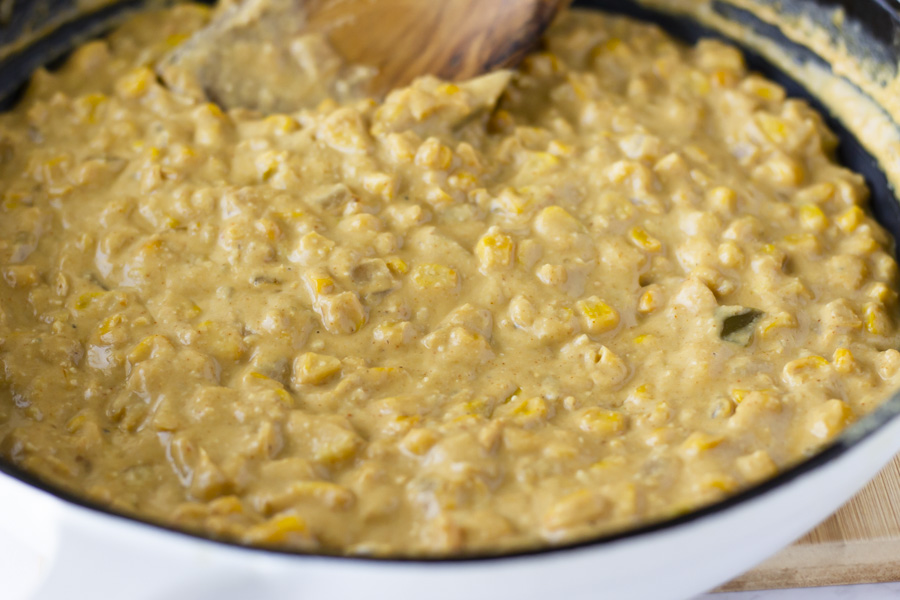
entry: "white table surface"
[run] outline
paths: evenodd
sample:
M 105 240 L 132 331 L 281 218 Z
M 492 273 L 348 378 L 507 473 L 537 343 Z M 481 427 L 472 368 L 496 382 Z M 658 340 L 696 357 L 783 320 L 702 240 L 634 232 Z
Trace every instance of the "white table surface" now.
M 713 594 L 704 595 L 693 600 L 900 600 L 900 582 L 895 583 L 802 589 Z M 31 586 L 38 576 L 37 556 L 25 549 L 19 541 L 0 536 L 0 579 L 3 583 L 3 592 L 0 596 L 5 600 L 29 600 Z

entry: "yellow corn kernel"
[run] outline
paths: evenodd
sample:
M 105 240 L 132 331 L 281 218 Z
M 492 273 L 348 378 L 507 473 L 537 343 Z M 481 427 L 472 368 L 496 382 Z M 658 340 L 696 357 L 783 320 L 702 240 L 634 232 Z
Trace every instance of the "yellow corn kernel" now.
M 224 120 L 226 117 L 225 113 L 222 110 L 216 103 L 208 102 L 203 105 L 198 111 L 201 115 L 205 114 L 219 120 Z
M 341 361 L 334 357 L 310 352 L 299 355 L 294 361 L 293 368 L 293 377 L 297 383 L 311 385 L 320 385 L 325 383 L 340 372 L 342 367 Z
M 814 204 L 807 204 L 800 207 L 799 211 L 800 223 L 806 229 L 818 232 L 824 231 L 828 226 L 828 219 L 822 210 Z
M 274 517 L 268 521 L 254 526 L 247 530 L 246 536 L 251 543 L 260 544 L 277 544 L 286 542 L 298 534 L 304 537 L 309 535 L 308 524 L 300 517 L 293 514 L 287 514 Z
M 509 216 L 520 216 L 525 214 L 531 210 L 534 206 L 533 200 L 525 194 L 520 194 L 510 189 L 506 189 L 499 194 L 491 203 L 492 209 Z
M 774 83 L 768 81 L 759 77 L 749 77 L 742 85 L 745 91 L 758 97 L 763 100 L 780 102 L 784 100 L 785 94 L 783 88 Z
M 73 104 L 82 121 L 91 124 L 96 123 L 97 117 L 97 110 L 102 104 L 108 100 L 107 95 L 100 93 L 94 93 L 79 97 Z
M 837 348 L 833 354 L 832 363 L 836 371 L 843 374 L 847 374 L 856 370 L 858 364 L 849 349 L 845 348 Z
M 318 462 L 327 465 L 336 465 L 351 460 L 358 452 L 361 441 L 358 435 L 351 431 L 341 428 L 335 428 L 328 436 L 317 440 L 314 444 L 313 458 Z
M 875 303 L 866 303 L 863 307 L 863 320 L 867 331 L 874 335 L 883 335 L 889 332 L 890 328 L 890 323 L 889 318 L 882 305 Z
M 421 289 L 441 289 L 448 290 L 455 289 L 459 282 L 457 272 L 451 268 L 444 265 L 432 263 L 417 266 L 413 269 L 412 276 L 413 281 L 416 286 Z
M 814 355 L 793 360 L 789 362 L 784 366 L 783 371 L 784 376 L 787 381 L 792 384 L 800 384 L 809 379 L 817 376 L 819 372 L 829 366 L 829 362 L 822 356 Z
M 784 120 L 769 113 L 761 112 L 756 114 L 756 122 L 764 134 L 773 142 L 779 145 L 784 144 L 788 138 L 788 126 Z
M 629 232 L 629 239 L 638 247 L 650 252 L 657 252 L 661 250 L 662 246 L 661 242 L 655 238 L 649 235 L 647 231 L 640 227 L 633 227 Z
M 846 233 L 850 233 L 856 230 L 861 224 L 865 222 L 865 213 L 860 207 L 854 205 L 836 218 L 836 223 L 841 230 Z
M 323 270 L 316 269 L 305 273 L 304 278 L 311 295 L 316 296 L 325 294 L 329 294 L 335 290 L 335 283 L 331 276 Z
M 265 124 L 271 128 L 275 133 L 285 134 L 297 131 L 300 127 L 299 123 L 294 119 L 286 115 L 271 115 L 264 120 Z
M 821 249 L 821 244 L 818 238 L 813 233 L 796 233 L 787 235 L 782 239 L 787 245 L 795 249 L 803 250 L 812 253 L 818 253 Z
M 484 269 L 493 269 L 509 267 L 512 262 L 514 247 L 514 243 L 511 237 L 501 232 L 496 228 L 491 228 L 487 233 L 478 240 L 475 247 L 475 254 L 483 270 Z
M 455 84 L 451 83 L 443 83 L 436 88 L 435 92 L 437 94 L 449 96 L 457 94 L 461 91 L 459 87 Z
M 99 298 L 106 294 L 106 292 L 91 292 L 80 295 L 76 300 L 73 307 L 77 310 L 83 310 L 89 307 L 94 300 Z
M 242 514 L 244 511 L 244 506 L 240 499 L 235 496 L 231 495 L 218 498 L 209 503 L 209 507 L 211 514 L 218 515 L 225 515 Z
M 88 418 L 85 414 L 78 414 L 69 420 L 66 425 L 66 430 L 70 433 L 75 433 L 86 423 Z
M 818 204 L 825 202 L 834 196 L 836 189 L 835 185 L 829 182 L 823 182 L 821 183 L 813 184 L 797 192 L 795 199 L 799 202 L 805 204 L 811 203 Z
M 549 408 L 545 400 L 539 397 L 533 397 L 519 400 L 511 411 L 511 415 L 527 418 L 538 418 L 543 419 L 547 417 L 549 413 Z
M 732 477 L 725 475 L 711 475 L 704 478 L 701 485 L 704 489 L 711 490 L 716 490 L 728 493 L 735 491 L 738 487 L 737 481 Z
M 115 328 L 124 322 L 124 318 L 120 312 L 104 319 L 98 327 L 98 331 L 101 337 L 101 338 L 112 331 Z
M 711 189 L 707 194 L 707 200 L 713 210 L 730 214 L 736 210 L 737 206 L 737 194 L 735 190 L 722 186 Z
M 616 455 L 603 458 L 591 465 L 590 469 L 593 471 L 604 471 L 626 466 L 627 462 L 624 456 Z
M 604 436 L 614 436 L 622 433 L 627 429 L 628 425 L 626 418 L 622 413 L 602 409 L 596 407 L 592 407 L 585 410 L 579 421 L 580 430 Z
M 713 435 L 698 431 L 691 434 L 683 443 L 681 447 L 683 453 L 687 456 L 693 457 L 717 447 L 725 440 L 724 436 L 717 435 Z
M 434 446 L 438 439 L 436 434 L 432 430 L 423 428 L 417 428 L 409 431 L 400 442 L 401 448 L 407 452 L 416 456 L 421 456 L 425 454 Z
M 125 75 L 116 82 L 115 89 L 118 95 L 124 98 L 133 99 L 141 97 L 149 90 L 151 83 L 155 80 L 155 76 L 152 70 L 147 67 L 140 67 L 135 70 Z
M 654 341 L 657 337 L 652 334 L 645 334 L 637 336 L 633 340 L 635 344 L 640 345 L 648 344 Z
M 333 509 L 344 509 L 352 505 L 355 500 L 355 494 L 349 489 L 343 486 L 327 481 L 298 481 L 291 484 L 289 488 L 290 492 L 290 496 L 299 500 L 306 499 L 311 499 L 322 503 Z
M 610 512 L 612 505 L 608 498 L 595 490 L 580 490 L 562 498 L 551 506 L 544 514 L 542 518 L 542 526 L 548 530 L 568 529 L 579 525 L 583 525 L 602 518 Z
M 553 140 L 548 144 L 547 151 L 552 155 L 560 157 L 564 156 L 568 156 L 574 153 L 574 147 L 560 140 Z
M 711 90 L 711 85 L 710 78 L 702 72 L 696 71 L 691 71 L 689 75 L 689 81 L 691 89 L 697 94 L 701 96 L 707 95 Z
M 530 175 L 542 175 L 551 172 L 561 164 L 560 158 L 548 152 L 530 152 L 523 165 L 521 171 Z
M 172 34 L 166 37 L 164 44 L 167 49 L 173 49 L 179 46 L 190 37 L 188 34 L 176 33 L 178 34 Z
M 772 316 L 763 324 L 761 334 L 763 338 L 767 338 L 777 333 L 779 329 L 791 329 L 796 328 L 798 324 L 795 316 L 787 312 L 783 312 Z
M 4 268 L 2 273 L 4 281 L 12 288 L 30 288 L 36 286 L 41 280 L 41 274 L 35 265 L 14 265 Z
M 751 392 L 751 390 L 741 389 L 731 389 L 731 396 L 735 403 L 740 404 Z
M 128 354 L 127 359 L 130 364 L 134 364 L 148 359 L 153 357 L 154 352 L 156 352 L 159 347 L 172 346 L 164 336 L 158 334 L 154 334 L 146 337 L 133 348 Z
M 553 205 L 545 208 L 540 211 L 535 218 L 534 223 L 534 228 L 537 233 L 546 238 L 558 238 L 581 230 L 581 223 L 565 209 L 557 205 Z
M 468 172 L 459 172 L 448 178 L 448 184 L 454 189 L 465 191 L 474 190 L 478 185 L 478 180 L 476 176 Z
M 638 311 L 643 314 L 650 314 L 660 309 L 664 304 L 661 292 L 656 288 L 650 287 L 641 294 L 638 304 Z
M 415 156 L 415 164 L 420 167 L 441 170 L 447 170 L 451 166 L 453 158 L 453 154 L 451 149 L 441 143 L 437 138 L 431 137 L 421 144 Z
M 737 82 L 737 75 L 732 71 L 724 69 L 718 69 L 711 76 L 713 82 L 720 87 L 731 87 Z
M 395 178 L 385 173 L 369 173 L 363 177 L 363 187 L 369 192 L 379 197 L 384 200 L 390 200 L 394 199 L 397 187 Z
M 601 334 L 616 328 L 620 321 L 619 313 L 611 306 L 597 297 L 593 296 L 589 298 L 578 302 L 577 306 L 584 318 L 587 329 L 594 334 Z
M 875 282 L 867 292 L 867 296 L 880 302 L 885 305 L 893 305 L 898 299 L 898 293 L 882 282 Z
M 855 417 L 852 408 L 846 403 L 837 399 L 831 399 L 813 409 L 810 414 L 809 433 L 820 440 L 829 440 L 839 434 Z
M 396 256 L 385 258 L 385 263 L 388 267 L 391 272 L 396 275 L 402 275 L 408 273 L 409 269 L 408 264 L 404 260 Z
M 425 200 L 431 205 L 436 208 L 441 209 L 445 208 L 451 205 L 455 202 L 455 198 L 445 190 L 438 186 L 431 186 L 425 194 Z
M 504 109 L 498 109 L 492 114 L 488 123 L 488 132 L 495 133 L 508 131 L 515 127 L 515 121 L 511 113 Z

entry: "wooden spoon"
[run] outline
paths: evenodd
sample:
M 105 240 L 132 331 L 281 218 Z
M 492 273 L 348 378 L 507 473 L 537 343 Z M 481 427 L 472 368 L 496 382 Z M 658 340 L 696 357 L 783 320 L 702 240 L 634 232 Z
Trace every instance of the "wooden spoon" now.
M 426 73 L 457 82 L 501 68 L 514 67 L 536 44 L 559 10 L 568 5 L 571 0 L 244 0 L 220 12 L 212 22 L 162 61 L 157 69 L 168 85 L 182 92 L 206 98 L 227 108 L 243 107 L 267 113 L 291 111 L 314 104 L 328 96 L 381 95 Z

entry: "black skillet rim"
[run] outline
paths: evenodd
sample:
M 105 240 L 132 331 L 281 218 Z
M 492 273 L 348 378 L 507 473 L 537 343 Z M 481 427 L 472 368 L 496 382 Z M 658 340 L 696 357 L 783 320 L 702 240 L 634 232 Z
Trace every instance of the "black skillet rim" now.
M 453 556 L 352 556 L 250 546 L 182 529 L 109 508 L 98 502 L 89 500 L 0 460 L 0 472 L 51 495 L 60 500 L 95 512 L 173 533 L 235 549 L 286 557 L 302 557 L 306 559 L 335 559 L 347 562 L 418 564 L 476 563 L 563 553 L 569 551 L 589 549 L 672 529 L 721 513 L 766 494 L 808 474 L 819 467 L 832 462 L 884 428 L 900 414 L 900 393 L 897 393 L 864 418 L 851 426 L 830 445 L 815 455 L 789 468 L 770 479 L 720 501 L 679 516 L 563 545 L 494 553 L 476 553 Z M 741 48 L 748 60 L 750 67 L 778 80 L 787 87 L 790 95 L 804 97 L 823 114 L 832 130 L 837 131 L 843 144 L 859 145 L 858 141 L 798 84 L 787 77 L 760 55 L 716 32 L 681 17 L 636 6 L 629 0 L 583 0 L 575 3 L 583 7 L 601 3 L 605 12 L 624 14 L 657 24 L 674 36 L 692 43 L 701 37 L 725 39 Z M 878 187 L 867 181 L 873 190 L 873 209 L 876 188 L 891 195 L 883 200 L 882 215 L 875 211 L 879 221 L 886 217 L 895 223 L 892 233 L 900 241 L 900 205 L 887 185 L 883 175 L 872 157 L 862 150 L 871 163 L 867 179 L 881 177 Z M 108 10 L 102 10 L 79 20 L 92 21 L 82 24 L 74 22 L 67 27 L 65 41 L 51 43 L 46 49 L 69 49 L 75 33 L 89 31 L 88 36 L 102 32 L 97 20 L 107 21 L 116 12 Z M 870 0 L 880 6 L 890 15 L 896 31 L 900 32 L 900 17 L 893 6 L 897 0 Z M 782 37 L 779 42 L 810 58 L 821 60 Z M 21 78 L 16 86 L 0 85 L 0 94 L 9 94 L 25 80 Z M 131 9 L 138 3 L 133 0 L 125 0 Z

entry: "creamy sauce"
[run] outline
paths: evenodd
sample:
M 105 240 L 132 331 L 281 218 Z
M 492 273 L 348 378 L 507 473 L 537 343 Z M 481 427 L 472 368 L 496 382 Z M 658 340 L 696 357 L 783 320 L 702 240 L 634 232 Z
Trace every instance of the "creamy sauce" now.
M 737 50 L 713 41 L 688 49 L 651 26 L 586 12 L 570 12 L 547 34 L 546 51 L 528 57 L 493 108 L 502 74 L 457 85 L 426 78 L 382 101 L 322 102 L 316 109 L 264 118 L 243 109 L 229 112 L 160 86 L 151 67 L 208 20 L 208 11 L 192 5 L 139 16 L 106 40 L 85 44 L 57 73 L 38 72 L 22 105 L 0 117 L 0 274 L 0 451 L 5 458 L 49 481 L 127 513 L 245 543 L 353 554 L 458 554 L 555 544 L 662 519 L 726 497 L 814 453 L 855 419 L 870 412 L 900 384 L 894 261 L 889 237 L 864 210 L 867 192 L 861 177 L 833 163 L 834 137 L 809 107 L 746 69 Z

